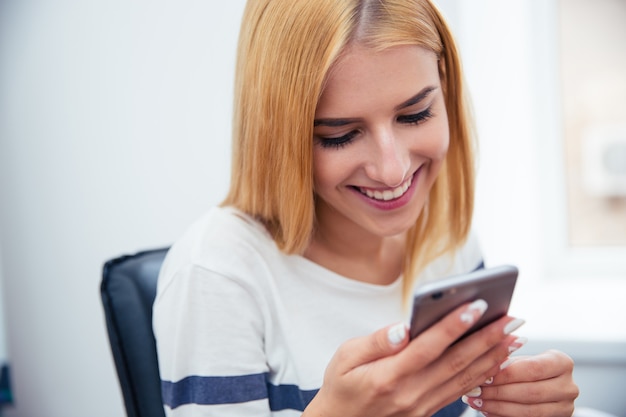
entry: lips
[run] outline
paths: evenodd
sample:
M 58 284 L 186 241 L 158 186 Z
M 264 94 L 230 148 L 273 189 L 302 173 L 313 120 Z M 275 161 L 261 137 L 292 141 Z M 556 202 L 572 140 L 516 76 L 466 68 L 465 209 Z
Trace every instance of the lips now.
M 413 180 L 413 176 L 410 176 L 406 181 L 399 186 L 395 188 L 386 190 L 375 190 L 361 187 L 357 187 L 358 191 L 370 198 L 375 200 L 384 201 L 388 201 L 396 199 L 402 197 L 407 191 L 410 187 Z

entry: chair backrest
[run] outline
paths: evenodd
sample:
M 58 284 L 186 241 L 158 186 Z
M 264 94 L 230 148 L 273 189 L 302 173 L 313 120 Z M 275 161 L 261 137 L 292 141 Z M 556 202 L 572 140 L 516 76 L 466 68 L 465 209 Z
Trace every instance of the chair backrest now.
M 167 248 L 163 248 L 115 258 L 105 263 L 100 290 L 111 348 L 128 417 L 164 417 L 161 393 L 161 387 L 155 341 L 152 329 L 152 306 L 156 293 L 157 279 Z

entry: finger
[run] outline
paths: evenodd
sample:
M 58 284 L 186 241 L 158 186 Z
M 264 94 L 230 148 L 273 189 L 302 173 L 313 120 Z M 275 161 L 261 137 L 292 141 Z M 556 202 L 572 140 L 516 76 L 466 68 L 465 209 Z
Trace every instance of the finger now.
M 490 417 L 505 417 L 536 416 L 567 417 L 573 416 L 574 408 L 573 402 L 553 402 L 534 404 L 526 404 L 494 400 L 484 400 L 481 398 L 470 398 L 468 402 L 469 406 L 475 410 L 479 411 Z
M 456 309 L 451 313 L 412 340 L 407 348 L 398 358 L 398 371 L 404 374 L 408 374 L 412 372 L 413 368 L 405 366 L 408 363 L 415 364 L 417 367 L 422 368 L 439 358 L 445 350 L 467 331 L 487 310 L 487 303 L 483 300 L 479 299 L 471 303 L 466 304 Z
M 574 363 L 572 359 L 564 353 L 554 350 L 550 350 L 540 354 L 532 356 L 512 357 L 501 365 L 501 371 L 494 377 L 493 386 L 515 383 L 516 382 L 531 382 L 553 378 L 563 374 L 571 374 L 573 371 Z
M 493 384 L 494 380 L 494 376 L 499 370 L 505 366 L 507 366 L 509 362 L 513 360 L 513 358 L 508 358 L 507 360 L 496 367 L 493 367 L 487 371 L 487 376 L 481 384 L 465 394 L 464 396 L 469 397 L 478 397 L 481 393 L 481 386 L 488 386 Z M 525 345 L 528 339 L 524 337 L 519 337 L 515 338 L 511 337 L 506 339 L 507 353 L 510 354 L 516 351 Z
M 494 386 L 482 386 L 480 396 L 484 400 L 490 400 L 494 399 L 504 401 L 528 404 L 565 401 L 569 400 L 573 401 L 578 395 L 578 388 L 567 374 L 558 377 L 540 381 L 532 382 L 525 382 Z
M 510 353 L 510 346 L 515 343 L 518 338 L 505 334 L 518 325 L 513 326 L 509 325 L 516 320 L 510 317 L 505 317 L 486 327 L 446 350 L 434 361 L 428 363 L 419 375 L 413 375 L 415 386 L 421 381 L 429 381 L 427 400 L 423 405 L 442 404 L 447 404 L 458 398 L 466 392 L 482 383 L 490 374 Z M 403 356 L 409 355 L 409 350 L 415 349 L 416 339 L 403 351 L 389 360 L 395 360 Z M 414 362 L 404 362 L 404 370 L 415 369 L 405 364 Z
M 458 397 L 460 393 L 469 396 L 475 396 L 480 395 L 481 387 L 486 382 L 490 382 L 490 377 L 494 372 L 494 368 L 504 361 L 511 349 L 519 347 L 519 339 L 509 335 L 502 341 L 488 351 L 473 360 L 464 368 L 459 370 L 450 378 L 437 388 L 442 391 L 449 391 L 453 396 Z M 447 367 L 451 369 L 460 368 L 464 363 L 464 358 L 463 354 L 468 352 L 450 352 L 451 357 L 447 362 Z
M 475 333 L 447 350 L 444 357 L 445 365 L 455 376 L 462 371 L 466 374 L 473 369 L 488 378 L 488 373 L 505 360 L 511 352 L 522 346 L 525 340 L 509 334 L 521 325 L 524 321 L 510 317 L 504 317 Z M 484 379 L 477 381 L 476 385 L 469 387 L 470 389 L 484 382 Z
M 579 394 L 579 388 L 574 382 L 571 373 L 566 372 L 552 378 L 531 382 L 520 382 L 503 385 L 489 386 L 483 386 L 481 390 L 480 396 L 482 400 L 489 401 L 493 400 L 526 404 L 551 403 L 573 403 Z
M 379 330 L 372 334 L 362 337 L 352 339 L 346 342 L 338 349 L 329 366 L 336 366 L 340 373 L 344 374 L 355 368 L 394 354 L 402 350 L 408 344 L 408 329 L 404 323 L 399 323 Z
M 516 319 L 505 317 L 480 330 L 473 335 L 456 344 L 445 352 L 439 361 L 433 363 L 424 370 L 422 377 L 431 382 L 432 397 L 445 398 L 449 402 L 457 398 L 483 383 L 494 372 L 494 368 L 504 361 L 510 353 L 511 347 L 519 342 L 517 337 L 505 333 L 510 333 L 510 329 L 520 325 L 510 326 Z
M 579 389 L 572 379 L 573 363 L 567 355 L 557 351 L 549 351 L 540 355 L 518 358 L 496 376 L 492 385 L 483 385 L 479 398 L 469 398 L 469 402 L 472 407 L 496 415 L 526 415 L 531 412 L 547 413 L 538 415 L 570 416 L 573 409 L 574 400 L 579 396 Z M 503 385 L 502 380 L 510 381 Z
M 496 366 L 489 370 L 488 375 L 484 382 L 479 385 L 483 386 L 488 386 L 493 385 L 495 380 L 495 376 L 505 368 L 507 367 L 516 360 L 523 358 L 520 356 L 515 356 L 513 357 L 507 357 L 504 362 L 502 362 Z M 528 340 L 524 338 L 519 338 L 514 341 L 513 346 L 509 348 L 511 353 L 516 350 L 522 347 L 522 342 Z
M 481 390 L 478 384 L 485 380 L 487 373 L 492 371 L 493 364 L 501 362 L 508 353 L 508 345 L 514 341 L 514 336 L 507 336 L 507 338 L 496 346 L 470 363 L 466 368 L 449 376 L 449 364 L 444 363 L 443 367 L 431 367 L 426 371 L 431 371 L 433 374 L 424 374 L 429 381 L 436 381 L 443 375 L 448 375 L 448 379 L 439 384 L 431 386 L 427 398 L 442 398 L 445 403 L 449 403 L 460 397 L 464 393 L 468 396 L 480 396 Z M 469 387 L 475 388 L 469 391 Z

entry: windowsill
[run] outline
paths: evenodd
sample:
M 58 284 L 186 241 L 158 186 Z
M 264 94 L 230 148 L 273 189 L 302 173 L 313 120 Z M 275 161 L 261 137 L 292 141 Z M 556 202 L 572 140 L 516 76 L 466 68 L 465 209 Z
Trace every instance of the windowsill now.
M 619 322 L 626 316 L 626 281 L 618 277 L 610 278 L 580 278 L 570 279 L 544 279 L 540 282 L 528 280 L 519 280 L 511 310 L 511 314 L 524 318 L 527 324 L 520 330 L 531 340 L 544 340 L 557 341 L 578 346 L 588 346 L 596 344 L 619 347 L 617 357 L 626 362 L 626 326 Z M 595 357 L 603 356 L 606 352 L 594 351 L 589 353 Z M 609 357 L 616 356 L 612 353 Z

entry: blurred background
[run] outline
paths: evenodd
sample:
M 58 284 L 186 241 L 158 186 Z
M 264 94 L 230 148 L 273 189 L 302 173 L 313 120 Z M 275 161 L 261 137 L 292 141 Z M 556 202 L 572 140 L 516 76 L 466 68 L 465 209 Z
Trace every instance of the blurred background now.
M 170 245 L 196 217 L 221 200 L 228 186 L 233 75 L 237 35 L 244 2 L 101 0 L 0 0 L 0 362 L 9 365 L 10 378 L 0 377 L 0 402 L 8 403 L 2 415 L 16 417 L 104 417 L 125 415 L 107 338 L 99 295 L 102 264 L 113 256 Z M 526 354 L 557 346 L 574 357 L 582 393 L 578 403 L 626 416 L 626 325 L 626 117 L 626 0 L 471 0 L 438 0 L 459 41 L 474 106 L 480 145 L 479 173 L 475 224 L 489 265 L 513 262 L 522 271 L 511 313 L 528 320 L 521 332 L 530 338 Z

